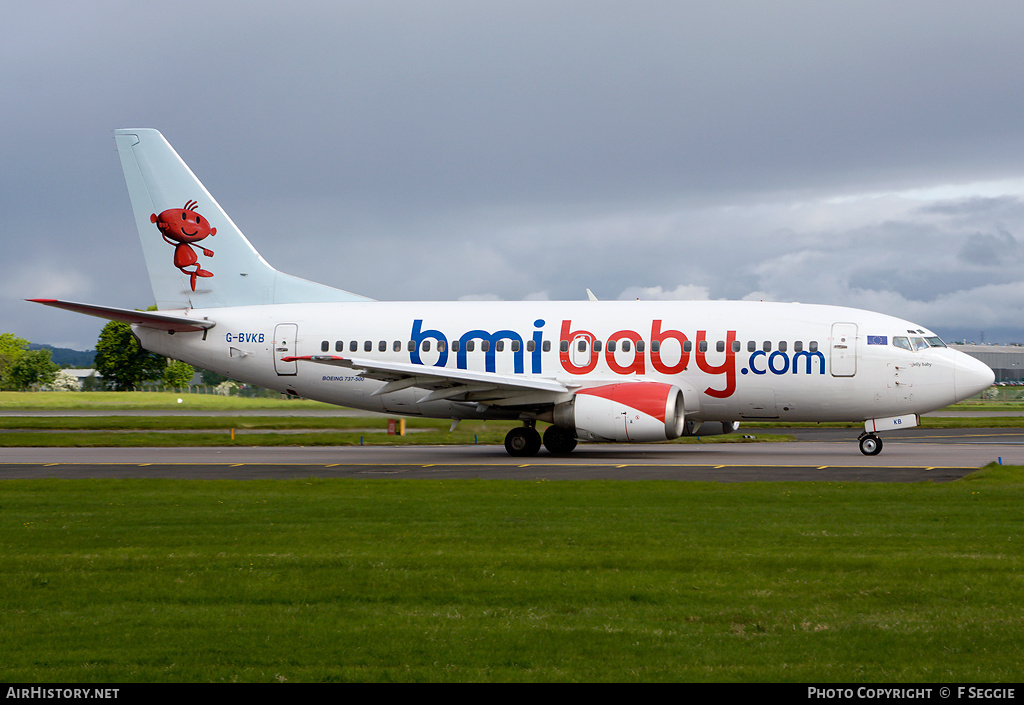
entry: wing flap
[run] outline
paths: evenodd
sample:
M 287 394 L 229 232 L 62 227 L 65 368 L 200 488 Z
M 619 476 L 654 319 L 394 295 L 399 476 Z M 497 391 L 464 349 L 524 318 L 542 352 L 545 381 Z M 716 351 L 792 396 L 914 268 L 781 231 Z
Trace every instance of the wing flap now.
M 387 383 L 373 395 L 381 395 L 411 387 L 427 390 L 427 394 L 420 402 L 458 399 L 488 402 L 492 404 L 511 404 L 529 397 L 534 404 L 539 397 L 549 403 L 560 401 L 559 397 L 571 395 L 578 385 L 567 385 L 553 379 L 519 375 L 513 376 L 492 373 L 356 358 L 347 358 L 330 355 L 307 355 L 281 358 L 284 362 L 303 361 L 342 367 L 360 371 L 362 376 Z

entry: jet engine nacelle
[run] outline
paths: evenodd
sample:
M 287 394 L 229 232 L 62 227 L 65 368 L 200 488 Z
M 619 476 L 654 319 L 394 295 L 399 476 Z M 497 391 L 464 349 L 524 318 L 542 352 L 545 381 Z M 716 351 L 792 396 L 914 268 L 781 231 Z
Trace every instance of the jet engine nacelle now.
M 554 408 L 554 421 L 557 426 L 576 429 L 577 437 L 584 439 L 625 442 L 651 442 L 675 439 L 684 433 L 685 415 L 682 391 L 675 385 L 653 382 L 631 382 L 584 389 L 577 392 L 572 400 Z

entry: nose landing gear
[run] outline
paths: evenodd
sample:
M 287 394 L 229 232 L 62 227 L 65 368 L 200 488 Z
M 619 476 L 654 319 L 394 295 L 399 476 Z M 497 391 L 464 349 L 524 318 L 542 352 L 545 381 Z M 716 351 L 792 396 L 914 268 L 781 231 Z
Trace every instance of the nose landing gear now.
M 864 431 L 858 438 L 861 452 L 865 455 L 872 456 L 879 454 L 882 449 L 882 441 L 875 433 L 879 431 L 888 431 L 912 428 L 920 425 L 920 417 L 916 414 L 907 414 L 898 416 L 869 419 L 865 421 Z

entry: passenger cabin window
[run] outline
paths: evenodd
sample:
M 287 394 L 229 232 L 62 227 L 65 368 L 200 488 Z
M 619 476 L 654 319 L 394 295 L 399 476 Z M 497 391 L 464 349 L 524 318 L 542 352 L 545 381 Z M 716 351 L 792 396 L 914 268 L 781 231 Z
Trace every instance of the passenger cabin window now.
M 357 352 L 358 350 L 358 342 L 355 340 L 351 340 L 349 346 L 349 351 L 352 352 Z
M 321 351 L 324 352 L 328 352 L 329 350 L 329 342 L 325 340 L 323 340 L 321 346 Z
M 335 351 L 338 352 L 344 352 L 344 342 L 342 341 L 336 341 L 335 346 Z

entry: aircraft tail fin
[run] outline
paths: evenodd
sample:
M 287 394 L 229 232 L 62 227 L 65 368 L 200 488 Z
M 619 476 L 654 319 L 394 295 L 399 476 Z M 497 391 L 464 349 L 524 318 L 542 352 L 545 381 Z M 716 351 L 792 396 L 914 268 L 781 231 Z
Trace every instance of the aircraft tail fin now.
M 263 304 L 369 300 L 355 294 L 278 272 L 262 258 L 186 164 L 158 131 L 153 129 L 118 129 L 115 136 L 134 215 L 158 309 L 206 308 Z

